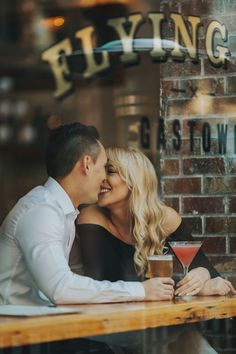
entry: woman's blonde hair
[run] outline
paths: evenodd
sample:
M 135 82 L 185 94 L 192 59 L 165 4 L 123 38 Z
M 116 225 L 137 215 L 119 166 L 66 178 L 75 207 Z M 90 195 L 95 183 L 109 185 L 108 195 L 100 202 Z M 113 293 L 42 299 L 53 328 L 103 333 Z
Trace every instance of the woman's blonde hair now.
M 120 177 L 126 182 L 128 187 L 131 192 L 130 196 L 129 205 L 132 219 L 133 235 L 135 242 L 135 248 L 134 261 L 138 275 L 144 274 L 147 266 L 147 255 L 162 254 L 166 236 L 163 226 L 164 205 L 158 198 L 158 184 L 155 169 L 150 161 L 142 152 L 137 149 L 131 148 L 107 148 L 108 164 L 113 166 L 115 170 L 119 173 Z

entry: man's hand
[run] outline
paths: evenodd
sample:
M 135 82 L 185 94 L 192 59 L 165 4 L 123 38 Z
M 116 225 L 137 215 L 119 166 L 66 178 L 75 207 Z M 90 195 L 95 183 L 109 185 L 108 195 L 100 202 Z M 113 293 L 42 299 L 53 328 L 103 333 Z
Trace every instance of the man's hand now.
M 173 298 L 174 294 L 174 283 L 173 279 L 166 277 L 160 277 L 158 278 L 154 278 L 147 280 L 142 283 L 144 287 L 145 291 L 145 300 L 147 301 L 162 300 L 170 300 Z
M 226 295 L 230 293 L 230 292 L 235 295 L 236 295 L 236 291 L 230 281 L 228 281 L 219 276 L 218 277 L 211 279 L 208 280 L 200 291 L 199 294 L 200 295 Z
M 198 294 L 206 282 L 210 279 L 210 274 L 209 272 L 206 268 L 200 267 L 196 268 L 195 268 L 188 272 L 186 276 L 180 281 L 176 284 L 177 290 L 175 291 L 175 295 L 179 296 L 190 295 L 194 295 Z

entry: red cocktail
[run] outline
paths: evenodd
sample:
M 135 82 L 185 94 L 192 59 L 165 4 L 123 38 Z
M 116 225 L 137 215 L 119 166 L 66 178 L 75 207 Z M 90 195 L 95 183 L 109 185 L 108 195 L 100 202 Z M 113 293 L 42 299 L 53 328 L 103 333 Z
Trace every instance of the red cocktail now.
M 189 266 L 202 245 L 202 241 L 177 241 L 175 242 L 169 242 L 170 245 L 175 254 L 181 263 L 183 267 L 185 276 L 188 272 L 188 270 Z

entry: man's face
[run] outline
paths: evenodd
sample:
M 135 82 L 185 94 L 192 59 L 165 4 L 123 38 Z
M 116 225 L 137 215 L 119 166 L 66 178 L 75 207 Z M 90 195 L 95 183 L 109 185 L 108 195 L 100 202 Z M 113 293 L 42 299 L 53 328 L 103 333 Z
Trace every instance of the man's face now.
M 98 195 L 100 191 L 101 185 L 104 180 L 106 177 L 106 169 L 107 158 L 105 150 L 102 144 L 99 141 L 100 149 L 101 149 L 96 161 L 97 162 L 92 162 L 92 166 L 90 176 L 90 189 L 88 190 L 89 200 L 90 198 L 89 203 L 93 203 L 97 202 L 98 198 Z

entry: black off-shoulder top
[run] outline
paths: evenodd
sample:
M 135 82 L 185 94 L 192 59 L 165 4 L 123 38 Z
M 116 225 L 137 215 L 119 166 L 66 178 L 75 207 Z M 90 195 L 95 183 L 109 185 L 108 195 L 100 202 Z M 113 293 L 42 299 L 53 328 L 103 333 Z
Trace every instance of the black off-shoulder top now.
M 97 280 L 104 280 L 115 281 L 119 280 L 130 281 L 141 281 L 145 279 L 137 275 L 134 264 L 134 247 L 122 241 L 112 234 L 102 226 L 95 224 L 81 224 L 76 226 L 79 238 L 80 253 L 85 275 Z M 219 276 L 218 272 L 212 265 L 202 250 L 200 250 L 191 264 L 189 270 L 200 266 L 208 269 L 212 278 Z M 182 221 L 178 228 L 171 234 L 167 238 L 166 246 L 168 247 L 168 241 L 177 241 L 194 240 Z

